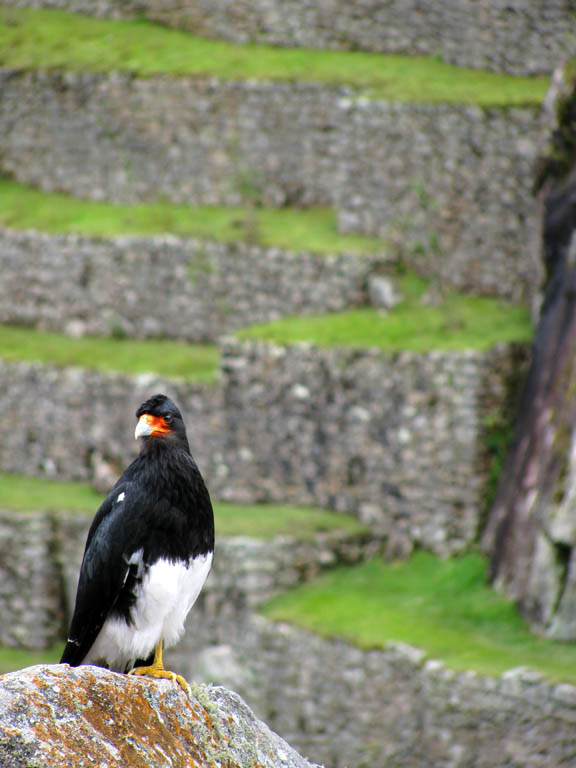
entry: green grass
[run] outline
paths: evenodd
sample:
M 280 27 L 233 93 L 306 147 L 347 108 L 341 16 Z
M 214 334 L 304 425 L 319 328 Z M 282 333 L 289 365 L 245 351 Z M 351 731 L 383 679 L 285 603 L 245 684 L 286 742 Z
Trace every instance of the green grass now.
M 252 326 L 237 333 L 238 338 L 259 339 L 280 344 L 291 344 L 306 342 L 321 346 L 376 347 L 390 351 L 403 350 L 417 352 L 436 350 L 455 351 L 467 349 L 485 349 L 499 342 L 528 342 L 532 339 L 533 329 L 529 310 L 521 306 L 509 304 L 493 298 L 453 295 L 447 296 L 442 304 L 435 306 L 422 304 L 417 294 L 412 290 L 404 292 L 405 300 L 387 315 L 372 309 L 361 309 L 324 315 L 286 317 L 268 324 Z
M 148 204 L 124 205 L 76 199 L 62 194 L 46 193 L 6 179 L 0 179 L 0 226 L 16 229 L 32 229 L 52 233 L 75 233 L 96 236 L 173 234 L 226 242 L 242 240 L 267 247 L 277 247 L 294 251 L 366 253 L 381 250 L 384 245 L 382 240 L 368 236 L 338 233 L 336 212 L 327 208 L 289 209 L 195 206 L 178 205 L 162 202 Z
M 389 642 L 403 642 L 423 649 L 429 658 L 440 659 L 455 670 L 473 669 L 482 674 L 498 675 L 510 668 L 521 666 L 533 668 L 551 679 L 576 683 L 576 644 L 558 644 L 533 635 L 511 601 L 505 599 L 486 586 L 486 564 L 479 555 L 470 555 L 456 559 L 441 560 L 427 553 L 418 553 L 409 560 L 392 564 L 374 560 L 353 568 L 336 569 L 303 586 L 272 600 L 262 611 L 271 619 L 286 621 L 325 636 L 341 636 L 364 648 L 382 648 Z
M 213 75 L 225 78 L 301 81 L 349 85 L 371 96 L 402 102 L 421 102 L 470 103 L 482 105 L 501 105 L 540 104 L 549 85 L 546 78 L 518 77 L 455 67 L 443 63 L 435 57 L 390 55 L 356 52 L 277 48 L 261 45 L 235 45 L 227 42 L 196 37 L 142 20 L 130 21 L 100 20 L 54 10 L 0 8 L 0 64 L 11 68 L 104 71 L 128 71 L 143 75 L 162 73 L 174 75 Z
M 222 537 L 245 536 L 263 539 L 269 539 L 279 535 L 290 535 L 302 540 L 310 540 L 319 532 L 343 531 L 352 534 L 366 533 L 367 529 L 353 517 L 315 508 L 286 506 L 274 504 L 257 504 L 249 505 L 215 502 L 214 507 L 217 534 Z M 87 484 L 14 474 L 0 474 L 0 508 L 20 513 L 57 509 L 80 512 L 94 513 L 104 497 Z
M 156 340 L 135 340 L 93 337 L 72 338 L 60 334 L 13 326 L 0 326 L 0 359 L 14 361 L 33 361 L 60 366 L 75 366 L 104 371 L 128 374 L 155 373 L 168 377 L 179 377 L 199 381 L 213 381 L 217 378 L 219 369 L 219 350 L 215 346 Z
M 0 647 L 0 674 L 4 674 L 16 670 L 39 664 L 53 664 L 59 662 L 64 646 L 64 642 L 50 649 L 36 651 L 5 647 Z
M 279 535 L 289 535 L 301 540 L 312 540 L 316 534 L 342 531 L 352 534 L 366 533 L 367 529 L 353 517 L 315 508 L 283 506 L 269 504 L 241 505 L 215 502 L 214 507 L 217 534 L 221 536 L 246 536 L 262 539 L 270 539 Z
M 15 474 L 0 473 L 0 509 L 9 510 L 16 512 L 29 512 L 58 509 L 82 512 L 95 512 L 104 497 L 89 485 L 78 482 L 68 482 L 44 478 Z

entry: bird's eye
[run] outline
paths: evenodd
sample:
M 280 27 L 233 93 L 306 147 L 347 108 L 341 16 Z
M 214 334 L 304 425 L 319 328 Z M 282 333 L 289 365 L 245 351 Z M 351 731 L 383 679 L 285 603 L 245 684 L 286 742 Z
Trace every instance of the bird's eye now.
M 169 424 L 173 421 L 173 417 L 171 414 L 169 414 L 165 416 L 164 415 L 164 419 L 165 423 Z

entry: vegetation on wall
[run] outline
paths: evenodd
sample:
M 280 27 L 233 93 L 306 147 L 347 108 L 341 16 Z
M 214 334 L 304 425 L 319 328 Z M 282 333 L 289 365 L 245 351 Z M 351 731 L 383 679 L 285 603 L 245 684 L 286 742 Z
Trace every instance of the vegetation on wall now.
M 122 71 L 145 75 L 161 73 L 176 75 L 211 75 L 235 80 L 252 79 L 315 82 L 333 85 L 347 85 L 360 90 L 364 96 L 404 102 L 435 103 L 465 103 L 493 106 L 540 104 L 546 92 L 548 79 L 507 75 L 462 68 L 446 64 L 436 57 L 392 55 L 354 51 L 291 49 L 254 44 L 240 45 L 193 36 L 183 32 L 162 27 L 145 20 L 102 20 L 54 10 L 4 8 L 0 8 L 0 64 L 7 67 L 30 69 L 58 69 L 105 72 Z

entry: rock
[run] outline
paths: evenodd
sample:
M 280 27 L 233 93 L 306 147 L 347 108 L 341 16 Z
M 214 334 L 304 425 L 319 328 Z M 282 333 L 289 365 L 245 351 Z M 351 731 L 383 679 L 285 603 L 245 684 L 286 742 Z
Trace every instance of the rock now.
M 191 700 L 178 685 L 172 682 L 130 677 L 91 666 L 71 668 L 66 665 L 38 665 L 0 677 L 0 765 L 4 768 L 30 768 L 34 766 L 57 766 L 61 768 L 81 768 L 98 765 L 102 768 L 148 768 L 222 766 L 228 768 L 258 767 L 313 768 L 311 764 L 257 718 L 237 694 L 220 687 L 193 685 Z
M 371 275 L 368 280 L 368 290 L 370 302 L 376 308 L 387 310 L 393 309 L 402 299 L 402 298 L 393 279 L 380 275 Z

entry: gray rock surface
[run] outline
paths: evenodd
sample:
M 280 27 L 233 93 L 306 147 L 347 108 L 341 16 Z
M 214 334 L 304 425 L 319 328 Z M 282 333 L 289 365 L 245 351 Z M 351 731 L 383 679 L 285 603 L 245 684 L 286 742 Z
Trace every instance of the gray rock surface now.
M 129 767 L 148 768 L 222 766 L 228 768 L 310 768 L 311 764 L 257 718 L 239 696 L 223 688 L 194 686 L 190 700 L 181 688 L 173 682 L 134 678 L 87 666 L 72 669 L 66 665 L 45 665 L 32 667 L 2 676 L 0 682 L 0 765 L 4 768 L 30 768 L 34 766 L 57 766 L 61 768 L 80 768 L 97 765 L 101 768 Z

